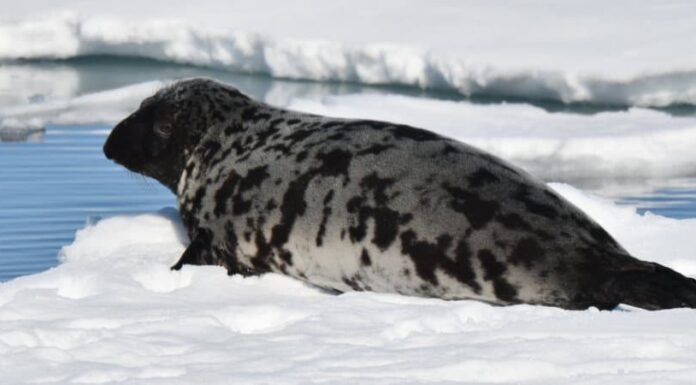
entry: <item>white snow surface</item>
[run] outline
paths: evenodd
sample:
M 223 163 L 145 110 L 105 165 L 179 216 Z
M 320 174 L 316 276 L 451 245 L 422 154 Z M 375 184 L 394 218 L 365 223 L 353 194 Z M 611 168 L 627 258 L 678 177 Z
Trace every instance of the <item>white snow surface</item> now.
M 568 311 L 556 308 L 524 305 L 497 307 L 474 301 L 446 301 L 362 292 L 331 295 L 284 276 L 272 274 L 252 278 L 228 277 L 222 268 L 185 266 L 179 273 L 168 270 L 184 250 L 187 239 L 174 209 L 149 214 L 113 217 L 90 222 L 61 253 L 62 263 L 52 270 L 0 284 L 0 370 L 3 384 L 487 384 L 691 384 L 696 375 L 696 311 L 685 309 L 651 312 L 625 307 L 612 311 Z M 648 214 L 639 215 L 631 208 L 585 194 L 567 185 L 554 184 L 553 188 L 590 214 L 637 257 L 658 261 L 689 275 L 696 275 L 695 240 L 696 220 L 676 220 Z
M 601 0 L 572 1 L 530 0 L 511 2 L 503 0 L 354 0 L 349 2 L 318 0 L 156 1 L 121 0 L 117 2 L 30 0 L 0 0 L 0 59 L 69 58 L 90 55 L 123 55 L 267 74 L 275 77 L 356 82 L 370 84 L 393 84 L 454 90 L 463 94 L 641 106 L 663 106 L 696 101 L 696 2 L 684 0 L 642 1 L 620 0 L 609 2 Z

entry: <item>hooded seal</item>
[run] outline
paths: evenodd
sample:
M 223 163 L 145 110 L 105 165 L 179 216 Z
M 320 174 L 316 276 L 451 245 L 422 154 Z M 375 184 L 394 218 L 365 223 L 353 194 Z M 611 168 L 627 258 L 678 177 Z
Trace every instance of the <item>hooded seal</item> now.
M 420 128 L 379 121 L 339 119 L 285 110 L 253 100 L 230 86 L 206 79 L 190 79 L 171 85 L 143 101 L 139 109 L 115 126 L 104 147 L 104 155 L 132 171 L 157 179 L 177 195 L 181 217 L 192 241 L 173 269 L 179 269 L 184 264 L 211 264 L 224 266 L 230 274 L 253 275 L 274 272 L 288 275 L 316 286 L 335 291 L 365 290 L 453 300 L 472 299 L 503 305 L 526 303 L 581 309 L 593 306 L 607 310 L 621 303 L 652 309 L 696 306 L 696 281 L 660 265 L 633 258 L 598 224 L 543 183 L 513 165 L 474 147 Z

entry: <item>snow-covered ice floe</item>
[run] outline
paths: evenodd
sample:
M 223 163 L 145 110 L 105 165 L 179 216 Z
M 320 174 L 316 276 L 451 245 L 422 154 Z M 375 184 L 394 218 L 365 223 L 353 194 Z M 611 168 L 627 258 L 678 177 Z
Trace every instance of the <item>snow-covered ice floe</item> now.
M 130 56 L 264 74 L 284 78 L 343 81 L 370 84 L 392 84 L 457 91 L 463 95 L 534 99 L 605 105 L 656 106 L 696 104 L 696 3 L 687 1 L 654 2 L 621 0 L 609 2 L 598 0 L 552 4 L 544 1 L 495 1 L 356 0 L 349 2 L 316 0 L 164 1 L 122 0 L 117 4 L 77 1 L 26 0 L 21 2 L 8 1 L 0 18 L 0 60 L 31 59 L 62 59 L 96 55 Z
M 597 384 L 689 384 L 696 375 L 696 311 L 685 309 L 651 312 L 623 307 L 613 311 L 568 311 L 556 308 L 524 305 L 497 307 L 474 301 L 447 301 L 363 292 L 331 295 L 281 275 L 269 274 L 259 277 L 229 277 L 221 267 L 185 267 L 180 271 L 168 270 L 185 248 L 186 235 L 174 209 L 165 209 L 157 213 L 133 216 L 119 216 L 90 222 L 61 253 L 62 263 L 49 271 L 0 284 L 0 365 L 3 383 L 12 384 L 232 384 L 452 384 L 456 383 Z M 570 186 L 555 184 L 550 186 L 590 214 L 637 257 L 661 262 L 686 274 L 696 275 L 695 242 L 696 220 L 676 220 L 648 214 L 638 215 L 634 209 L 580 192 Z

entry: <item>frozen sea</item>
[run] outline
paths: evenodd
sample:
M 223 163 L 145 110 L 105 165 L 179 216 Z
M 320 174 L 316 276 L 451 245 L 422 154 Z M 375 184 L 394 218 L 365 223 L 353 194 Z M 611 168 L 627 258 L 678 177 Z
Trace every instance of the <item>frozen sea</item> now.
M 111 128 L 160 87 L 184 77 L 207 76 L 231 83 L 255 98 L 277 106 L 333 116 L 389 120 L 426 128 L 485 149 L 531 172 L 590 215 L 636 257 L 657 262 L 696 277 L 696 85 L 696 4 L 689 1 L 553 1 L 395 0 L 374 1 L 278 0 L 123 1 L 107 5 L 101 2 L 32 0 L 17 2 L 0 0 L 0 241 L 0 384 L 475 384 L 498 383 L 549 384 L 691 384 L 696 376 L 696 312 L 689 309 L 649 312 L 624 306 L 611 311 L 574 311 L 527 305 L 496 307 L 473 301 L 446 301 L 370 293 L 328 294 L 276 274 L 250 278 L 228 277 L 221 268 L 187 266 L 179 273 L 168 270 L 189 243 L 176 212 L 174 196 L 154 181 L 133 174 L 104 159 L 100 149 Z

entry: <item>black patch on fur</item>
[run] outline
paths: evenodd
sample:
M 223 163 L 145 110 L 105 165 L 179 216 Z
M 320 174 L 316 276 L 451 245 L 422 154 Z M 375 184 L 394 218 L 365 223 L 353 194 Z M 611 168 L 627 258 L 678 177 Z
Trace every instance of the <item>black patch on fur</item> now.
M 460 282 L 465 284 L 472 288 L 475 293 L 480 294 L 482 289 L 480 285 L 476 280 L 476 275 L 471 262 L 472 254 L 470 248 L 465 240 L 460 240 L 455 249 L 454 259 L 445 258 L 442 262 L 442 267 L 443 271 Z
M 295 159 L 297 162 L 301 162 L 305 159 L 306 159 L 308 155 L 308 151 L 302 151 L 297 154 Z
M 503 169 L 514 175 L 519 176 L 523 176 L 519 171 L 502 160 L 490 154 L 482 152 L 470 153 L 471 156 L 475 156 L 484 161 L 488 163 L 493 167 Z
M 292 151 L 290 147 L 283 143 L 276 143 L 265 148 L 266 151 L 276 151 L 280 153 L 284 156 L 288 156 L 291 155 Z
M 260 187 L 263 181 L 270 177 L 267 171 L 268 166 L 264 165 L 248 170 L 246 176 L 241 177 L 233 170 L 229 175 L 215 195 L 215 205 L 214 212 L 217 217 L 221 216 L 226 210 L 226 203 L 232 196 L 233 204 L 233 215 L 241 215 L 250 211 L 252 201 L 244 199 L 243 194 L 249 190 Z
M 293 261 L 292 260 L 293 256 L 291 252 L 287 250 L 281 250 L 279 255 L 282 261 L 284 261 L 287 265 L 291 266 L 293 265 Z
M 562 199 L 553 192 L 546 190 L 543 191 L 546 196 L 556 202 L 556 204 L 563 204 Z
M 289 146 L 294 146 L 298 143 L 303 141 L 315 133 L 316 133 L 316 131 L 308 130 L 296 130 L 291 134 L 285 137 L 285 139 L 289 142 Z
M 471 193 L 460 188 L 452 186 L 444 182 L 441 186 L 453 196 L 450 202 L 450 207 L 457 212 L 465 215 L 471 225 L 475 229 L 479 229 L 483 227 L 495 217 L 500 206 L 498 202 L 491 200 L 482 199 L 479 195 Z
M 210 140 L 203 143 L 201 147 L 202 154 L 202 164 L 209 164 L 213 156 L 218 152 L 221 147 L 220 142 Z
M 191 212 L 196 212 L 200 211 L 202 203 L 202 200 L 206 192 L 206 190 L 205 186 L 200 186 L 197 190 L 192 201 L 191 208 Z
M 334 194 L 334 190 L 330 190 L 325 197 L 323 202 L 324 206 L 322 210 L 322 217 L 316 239 L 316 246 L 322 246 L 323 242 L 323 238 L 325 234 L 326 230 L 326 226 L 328 219 L 332 213 L 332 209 L 329 205 L 332 199 Z
M 248 107 L 242 112 L 241 117 L 243 121 L 251 120 L 254 117 L 257 112 L 257 108 L 255 107 L 250 107 L 252 106 Z
M 327 122 L 321 123 L 320 127 L 324 129 L 326 129 L 344 124 L 345 123 L 340 121 L 334 120 L 332 120 Z
M 452 154 L 457 154 L 461 152 L 456 148 L 450 144 L 445 144 L 444 148 L 442 149 L 441 154 L 447 156 L 445 155 Z
M 271 198 L 267 203 L 266 205 L 266 209 L 267 211 L 271 211 L 278 207 L 276 202 L 275 200 Z
M 395 148 L 395 146 L 390 144 L 374 144 L 364 149 L 357 152 L 356 155 L 360 156 L 369 155 L 378 155 L 383 152 L 390 149 Z
M 397 237 L 400 225 L 409 222 L 412 218 L 407 214 L 402 214 L 388 207 L 389 197 L 386 192 L 396 181 L 392 178 L 381 178 L 375 173 L 371 173 L 366 176 L 360 181 L 361 195 L 351 198 L 347 203 L 346 207 L 348 212 L 357 216 L 356 225 L 349 227 L 349 234 L 351 241 L 355 243 L 360 242 L 365 238 L 367 231 L 367 222 L 371 217 L 374 221 L 375 227 L 374 235 L 371 242 L 381 250 L 386 250 L 393 242 Z M 374 205 L 370 205 L 367 201 L 367 197 L 371 195 L 374 201 Z
M 511 213 L 507 214 L 499 214 L 496 218 L 505 228 L 513 230 L 531 230 L 532 226 L 527 222 L 519 215 L 515 213 Z
M 439 284 L 434 271 L 448 258 L 446 253 L 452 242 L 452 237 L 447 234 L 442 234 L 436 239 L 436 243 L 432 243 L 422 240 L 418 240 L 415 232 L 409 229 L 400 235 L 403 253 L 409 255 L 414 263 L 418 276 L 422 279 L 434 285 Z
M 224 133 L 228 136 L 238 133 L 244 132 L 244 130 L 243 126 L 240 122 L 234 121 L 233 121 L 225 128 Z
M 342 277 L 342 281 L 347 285 L 353 290 L 358 291 L 362 291 L 364 290 L 361 285 L 360 279 L 357 277 L 347 278 L 349 277 Z
M 248 170 L 246 175 L 239 184 L 239 191 L 243 192 L 251 189 L 260 187 L 263 181 L 270 177 L 270 175 L 267 171 L 269 166 L 263 165 Z
M 251 150 L 252 151 L 259 148 L 263 147 L 266 143 L 269 138 L 278 131 L 278 129 L 272 128 L 268 128 L 266 129 L 261 131 L 257 133 L 255 140 L 255 143 Z
M 503 276 L 507 270 L 506 266 L 498 261 L 491 251 L 487 249 L 481 249 L 478 253 L 478 258 L 484 270 L 484 279 L 493 283 L 494 293 L 498 299 L 508 302 L 514 302 L 517 294 L 517 290 L 505 280 Z
M 226 209 L 226 204 L 234 192 L 238 183 L 239 183 L 240 178 L 235 170 L 231 170 L 227 177 L 221 186 L 215 194 L 215 205 L 214 212 L 216 216 L 220 216 L 225 213 Z
M 307 173 L 293 180 L 289 185 L 285 193 L 280 207 L 281 215 L 280 223 L 274 226 L 272 230 L 272 234 L 270 244 L 277 248 L 281 248 L 288 241 L 290 233 L 298 216 L 304 215 L 306 208 L 306 204 L 304 196 L 310 180 L 314 177 L 314 173 Z
M 595 240 L 601 244 L 606 245 L 612 245 L 612 246 L 616 245 L 616 241 L 602 228 L 597 225 L 590 230 L 590 234 Z
M 497 176 L 493 174 L 485 167 L 481 167 L 475 172 L 467 178 L 469 182 L 471 188 L 477 188 L 489 184 L 498 182 L 501 180 Z
M 532 187 L 527 185 L 521 184 L 512 196 L 512 198 L 524 204 L 527 210 L 532 213 L 541 216 L 545 217 L 549 219 L 555 219 L 559 214 L 557 210 L 553 206 L 533 200 L 530 196 L 531 195 L 530 191 Z
M 258 113 L 254 115 L 253 122 L 257 122 L 261 120 L 266 120 L 272 116 L 268 113 Z
M 365 198 L 358 196 L 353 196 L 346 204 L 346 208 L 349 213 L 358 215 L 357 221 L 357 225 L 348 227 L 348 233 L 351 241 L 355 243 L 360 242 L 365 238 L 366 234 L 367 221 L 371 213 L 368 208 L 365 208 Z
M 246 151 L 245 147 L 243 146 L 241 138 L 239 138 L 232 143 L 231 146 L 235 151 L 235 154 L 238 156 L 243 155 Z
M 425 130 L 404 125 L 395 125 L 390 128 L 395 138 L 400 139 L 410 139 L 418 142 L 439 140 L 443 139 L 435 133 Z
M 271 247 L 260 228 L 257 228 L 254 234 L 254 241 L 256 245 L 257 249 L 257 255 L 252 259 L 252 263 L 256 268 L 264 267 L 270 270 L 270 265 L 269 261 L 271 256 Z
M 350 152 L 339 149 L 334 149 L 326 153 L 319 153 L 315 157 L 323 163 L 318 170 L 323 176 L 345 176 L 348 180 L 348 169 L 353 156 Z
M 510 262 L 515 265 L 523 265 L 528 269 L 533 267 L 538 262 L 542 262 L 545 258 L 545 251 L 534 238 L 524 238 L 517 243 L 509 257 Z
M 365 267 L 368 267 L 372 265 L 372 262 L 368 251 L 364 248 L 363 247 L 360 259 L 361 261 L 361 265 Z

